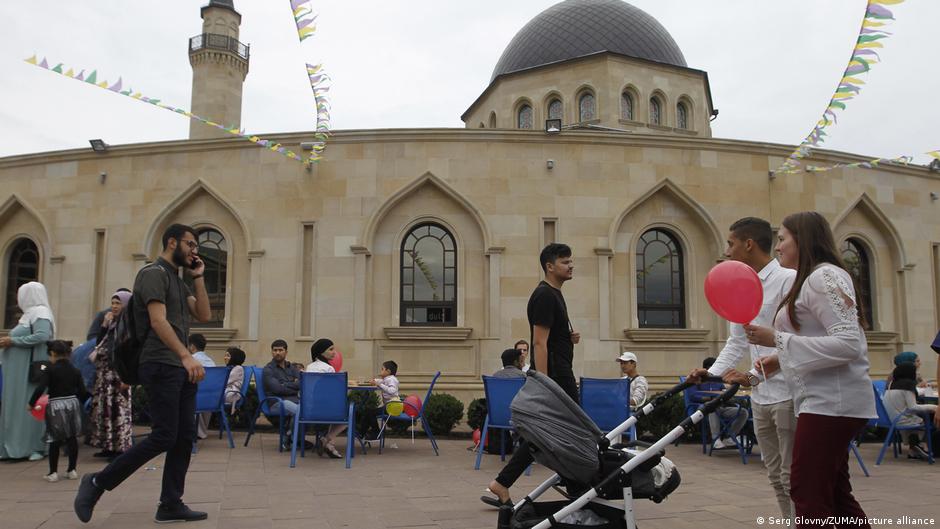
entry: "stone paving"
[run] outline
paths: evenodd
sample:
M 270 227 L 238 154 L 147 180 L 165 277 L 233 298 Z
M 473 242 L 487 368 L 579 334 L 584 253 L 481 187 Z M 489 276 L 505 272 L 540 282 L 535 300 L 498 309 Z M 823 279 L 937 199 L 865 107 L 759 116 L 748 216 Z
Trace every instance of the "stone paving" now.
M 485 455 L 481 471 L 473 471 L 473 455 L 466 450 L 469 440 L 442 440 L 440 457 L 435 457 L 426 438 L 396 440 L 398 447 L 355 457 L 351 470 L 344 469 L 343 460 L 332 460 L 309 454 L 290 470 L 288 453 L 278 453 L 275 433 L 259 433 L 246 448 L 241 445 L 245 433 L 237 433 L 235 450 L 216 438 L 203 441 L 189 471 L 185 499 L 192 507 L 210 512 L 208 521 L 190 524 L 192 529 L 214 528 L 233 529 L 444 528 L 453 529 L 494 528 L 497 513 L 477 499 L 501 466 L 498 456 Z M 776 505 L 757 454 L 744 466 L 733 451 L 716 452 L 711 458 L 702 454 L 699 446 L 689 444 L 670 449 L 668 455 L 680 469 L 682 484 L 664 503 L 637 502 L 638 525 L 644 529 L 717 527 L 728 528 L 758 527 L 757 517 L 776 516 Z M 83 527 L 128 528 L 151 524 L 160 485 L 162 462 L 160 457 L 101 500 L 91 523 L 84 527 L 74 516 L 71 506 L 78 481 L 44 482 L 47 461 L 0 463 L 0 529 L 50 529 Z M 873 476 L 865 478 L 853 457 L 850 464 L 855 493 L 870 517 L 892 517 L 894 527 L 910 526 L 897 520 L 903 516 L 940 519 L 940 466 L 901 458 L 874 465 L 878 444 L 864 444 L 860 451 Z M 530 477 L 522 477 L 513 490 L 516 496 L 522 496 L 551 474 L 537 465 Z M 92 450 L 82 446 L 78 469 L 81 474 L 98 468 L 103 464 L 91 457 Z

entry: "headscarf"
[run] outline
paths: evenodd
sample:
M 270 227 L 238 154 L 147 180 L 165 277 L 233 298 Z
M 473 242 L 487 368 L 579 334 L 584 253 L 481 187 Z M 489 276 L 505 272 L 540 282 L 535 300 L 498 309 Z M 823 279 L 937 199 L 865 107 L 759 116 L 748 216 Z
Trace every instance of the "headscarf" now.
M 123 290 L 122 291 L 118 291 L 113 294 L 111 299 L 118 298 L 122 305 L 122 309 L 126 308 L 132 296 L 132 292 L 127 291 Z
M 894 362 L 895 366 L 899 366 L 906 362 L 915 363 L 918 356 L 915 352 L 906 351 L 896 355 L 894 358 Z
M 321 355 L 330 348 L 335 343 L 331 340 L 326 338 L 321 338 L 316 341 L 311 347 L 311 358 L 313 361 L 320 360 L 324 362 L 329 361 Z
M 907 390 L 912 392 L 916 395 L 916 368 L 914 362 L 903 362 L 895 368 L 892 373 L 892 381 L 889 389 L 900 390 Z
M 226 352 L 231 356 L 226 366 L 239 366 L 243 364 L 246 359 L 246 353 L 242 350 L 236 347 L 229 347 Z
M 28 282 L 19 287 L 17 294 L 17 303 L 23 314 L 18 323 L 24 325 L 31 326 L 39 319 L 45 319 L 49 320 L 53 328 L 54 335 L 55 323 L 52 311 L 49 305 L 46 288 L 40 282 Z

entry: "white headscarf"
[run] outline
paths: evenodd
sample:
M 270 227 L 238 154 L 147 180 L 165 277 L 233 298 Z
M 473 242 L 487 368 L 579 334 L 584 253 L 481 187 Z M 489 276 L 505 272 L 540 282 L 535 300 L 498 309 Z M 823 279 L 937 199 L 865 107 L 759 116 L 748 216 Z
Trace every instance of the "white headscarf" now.
M 40 282 L 28 282 L 19 287 L 17 294 L 18 307 L 24 312 L 18 323 L 29 326 L 33 325 L 37 319 L 46 319 L 50 321 L 54 331 L 55 323 L 52 311 L 49 305 L 46 288 Z

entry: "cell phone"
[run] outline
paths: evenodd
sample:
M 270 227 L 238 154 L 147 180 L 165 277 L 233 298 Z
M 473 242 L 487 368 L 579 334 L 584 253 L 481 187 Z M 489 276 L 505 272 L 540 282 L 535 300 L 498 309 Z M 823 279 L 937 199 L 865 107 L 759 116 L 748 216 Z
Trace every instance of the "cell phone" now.
M 190 269 L 195 269 L 201 264 L 201 260 L 197 257 L 194 256 L 189 266 Z

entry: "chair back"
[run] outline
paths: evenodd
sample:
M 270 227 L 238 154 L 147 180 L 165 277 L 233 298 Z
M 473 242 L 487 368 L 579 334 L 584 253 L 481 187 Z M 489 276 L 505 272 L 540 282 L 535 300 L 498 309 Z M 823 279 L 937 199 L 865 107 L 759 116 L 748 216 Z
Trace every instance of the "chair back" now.
M 877 418 L 874 425 L 879 427 L 890 428 L 892 424 L 892 420 L 889 416 L 883 401 L 883 391 L 880 392 L 877 385 L 880 382 L 883 389 L 884 387 L 884 381 L 874 381 L 872 382 L 876 408 L 878 417 Z
M 873 386 L 877 392 L 878 395 L 883 396 L 885 392 L 888 388 L 887 387 L 887 380 L 873 380 L 872 383 Z
M 267 396 L 263 381 L 263 367 L 257 366 L 246 366 L 245 379 L 244 388 L 248 385 L 249 372 L 255 381 L 256 391 L 259 400 L 261 412 L 267 415 L 276 415 L 271 411 L 270 402 L 267 401 L 268 396 Z
M 304 422 L 326 422 L 345 423 L 348 419 L 347 384 L 347 373 L 311 373 L 305 372 L 301 374 L 300 393 L 299 397 L 300 402 L 299 421 Z
M 224 393 L 231 367 L 224 367 L 209 367 L 205 368 L 205 378 L 197 385 L 196 402 L 196 412 L 212 412 L 219 411 L 224 404 Z
M 485 394 L 489 427 L 504 428 L 511 428 L 510 420 L 511 416 L 510 405 L 516 395 L 526 381 L 526 377 L 508 378 L 493 377 L 482 375 Z
M 438 371 L 433 378 L 431 383 L 426 393 L 425 399 L 422 403 L 422 408 L 419 413 L 419 417 L 424 415 L 424 407 L 430 398 L 431 394 L 432 394 L 433 388 L 442 372 Z
M 254 366 L 240 365 L 242 366 L 234 366 L 237 367 L 241 367 L 243 370 L 243 380 L 240 392 L 241 400 L 243 402 L 247 395 L 251 380 L 254 375 Z M 256 384 L 260 383 L 260 380 L 256 379 Z
M 630 382 L 629 378 L 607 379 L 589 378 L 581 377 L 580 382 L 580 397 L 581 407 L 603 432 L 610 432 L 630 417 L 630 408 L 629 404 L 630 392 Z

